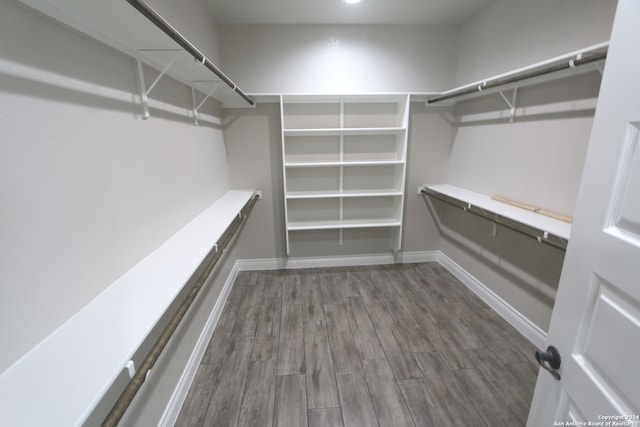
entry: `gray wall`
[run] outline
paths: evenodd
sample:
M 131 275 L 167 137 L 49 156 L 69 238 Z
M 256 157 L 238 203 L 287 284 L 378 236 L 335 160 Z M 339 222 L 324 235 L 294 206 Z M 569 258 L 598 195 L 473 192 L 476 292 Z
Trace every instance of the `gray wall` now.
M 218 25 L 220 56 L 224 69 L 242 87 L 248 92 L 257 93 L 338 93 L 430 91 L 443 90 L 454 85 L 454 77 L 456 38 L 456 28 L 452 26 L 440 27 L 381 25 Z
M 279 103 L 264 103 L 253 109 L 226 110 L 224 136 L 228 154 L 231 186 L 235 188 L 254 188 L 262 190 L 264 199 L 256 208 L 244 233 L 239 239 L 237 252 L 240 259 L 262 259 L 287 258 L 284 240 L 284 207 L 282 187 L 282 159 Z M 417 187 L 427 182 L 439 182 L 446 179 L 450 139 L 452 130 L 449 117 L 439 109 L 426 108 L 423 103 L 412 103 L 410 113 L 410 131 L 408 141 L 408 156 L 405 203 L 405 221 L 402 251 L 422 251 L 435 249 L 438 237 L 434 222 L 426 210 L 424 199 L 417 195 Z M 368 254 L 389 252 L 388 234 L 370 233 L 365 232 L 352 242 L 345 240 L 345 245 L 339 246 L 337 233 L 300 233 L 300 238 L 290 256 L 293 258 Z
M 617 0 L 498 0 L 485 10 L 472 17 L 462 24 L 458 31 L 457 63 L 456 74 L 457 85 L 462 85 L 557 56 L 595 44 L 609 40 Z

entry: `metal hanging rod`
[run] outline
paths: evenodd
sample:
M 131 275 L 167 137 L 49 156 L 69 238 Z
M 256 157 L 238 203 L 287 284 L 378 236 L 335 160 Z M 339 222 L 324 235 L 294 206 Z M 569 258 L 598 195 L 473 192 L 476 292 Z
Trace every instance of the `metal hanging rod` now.
M 245 205 L 214 246 L 212 250 L 203 262 L 200 267 L 205 266 L 204 270 L 183 301 L 153 346 L 109 413 L 102 424 L 103 427 L 115 427 L 120 421 L 146 379 L 147 375 L 155 364 L 205 283 L 227 246 L 250 213 L 256 201 L 261 197 L 256 192 Z
M 439 200 L 473 214 L 488 220 L 498 225 L 503 226 L 526 236 L 534 239 L 541 243 L 545 243 L 563 251 L 567 250 L 568 241 L 563 238 L 527 225 L 507 217 L 495 213 L 431 189 L 426 187 L 421 190 L 421 193 Z
M 533 70 L 502 77 L 491 78 L 473 85 L 452 90 L 440 95 L 427 99 L 427 104 L 430 104 L 494 88 L 553 73 L 568 69 L 575 68 L 587 64 L 603 60 L 607 58 L 607 49 L 603 52 L 596 52 L 592 54 L 582 53 L 575 54 L 575 58 L 566 60 L 560 63 L 549 64 Z
M 125 0 L 146 17 L 160 29 L 182 47 L 186 51 L 193 56 L 195 60 L 201 63 L 211 71 L 240 96 L 251 106 L 255 105 L 255 100 L 244 92 L 227 76 L 214 64 L 161 16 L 142 0 Z

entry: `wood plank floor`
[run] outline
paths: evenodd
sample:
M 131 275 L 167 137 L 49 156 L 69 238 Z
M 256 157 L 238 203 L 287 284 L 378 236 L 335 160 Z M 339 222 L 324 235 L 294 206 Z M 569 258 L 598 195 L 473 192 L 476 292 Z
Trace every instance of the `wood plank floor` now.
M 294 270 L 240 273 L 237 279 L 177 421 L 177 426 L 364 426 L 510 426 L 525 426 L 537 374 L 533 346 L 439 264 L 423 263 L 383 266 Z

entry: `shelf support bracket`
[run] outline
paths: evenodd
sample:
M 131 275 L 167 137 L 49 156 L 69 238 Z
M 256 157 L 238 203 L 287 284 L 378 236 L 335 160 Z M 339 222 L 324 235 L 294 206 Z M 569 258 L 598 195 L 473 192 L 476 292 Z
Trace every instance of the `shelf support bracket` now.
M 148 119 L 149 117 L 148 96 L 158 82 L 166 73 L 170 68 L 183 50 L 176 50 L 174 55 L 169 62 L 156 78 L 152 84 L 147 89 L 146 87 L 143 72 L 142 61 L 136 57 L 139 86 L 142 106 L 143 106 L 143 119 Z
M 210 97 L 217 88 L 221 82 L 219 81 L 210 81 L 216 83 L 211 90 L 207 93 L 202 101 L 196 106 L 196 100 L 195 89 L 191 86 L 192 93 L 193 105 L 194 121 L 194 125 L 198 127 L 199 110 Z M 194 81 L 195 83 L 204 81 Z
M 512 123 L 514 122 L 516 110 L 516 105 L 517 99 L 518 89 L 517 87 L 513 89 L 512 98 L 510 102 L 501 90 L 498 92 L 509 108 L 510 110 L 510 115 L 509 122 Z

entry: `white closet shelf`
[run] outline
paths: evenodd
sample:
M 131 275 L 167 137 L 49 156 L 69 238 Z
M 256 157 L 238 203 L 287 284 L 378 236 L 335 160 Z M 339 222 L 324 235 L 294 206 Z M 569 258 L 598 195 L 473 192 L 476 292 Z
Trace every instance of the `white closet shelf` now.
M 117 280 L 0 376 L 0 399 L 3 403 L 2 423 L 6 425 L 81 425 L 116 380 L 127 373 L 134 355 L 223 234 L 255 192 L 251 191 L 229 191 Z
M 141 61 L 160 72 L 172 61 L 172 57 L 178 53 L 177 57 L 166 71 L 166 74 L 206 95 L 215 87 L 210 96 L 222 102 L 225 107 L 248 107 L 247 101 L 232 88 L 224 84 L 215 85 L 222 81 L 201 63 L 197 61 L 178 44 L 125 0 L 111 1 L 45 0 L 18 0 L 22 3 L 49 17 L 113 48 Z
M 451 89 L 427 98 L 426 103 L 431 104 L 454 99 L 463 100 L 511 89 L 518 88 L 597 70 L 602 71 L 601 63 L 605 60 L 609 44 L 607 41 L 526 66 Z M 515 105 L 515 96 L 511 103 Z M 515 107 L 510 105 L 511 109 Z
M 466 210 L 470 210 L 473 212 L 477 209 L 482 213 L 487 213 L 487 219 L 497 221 L 504 219 L 512 221 L 540 231 L 540 234 L 531 236 L 547 243 L 552 243 L 553 235 L 560 239 L 559 246 L 565 246 L 569 238 L 571 230 L 571 224 L 540 214 L 491 199 L 489 196 L 447 184 L 441 184 L 439 185 L 428 185 L 424 187 L 426 193 L 436 197 L 443 196 L 450 199 L 454 199 L 454 203 Z
M 328 167 L 351 166 L 357 167 L 360 166 L 374 166 L 397 165 L 403 165 L 405 161 L 399 160 L 373 160 L 371 161 L 339 161 L 317 162 L 288 162 L 283 165 L 287 168 L 299 168 L 322 167 Z
M 390 227 L 400 227 L 402 224 L 400 220 L 393 218 L 389 218 L 385 219 L 362 219 L 340 220 L 314 221 L 289 221 L 286 228 L 290 231 L 317 230 L 342 229 L 371 228 Z
M 403 196 L 404 192 L 394 189 L 383 190 L 377 189 L 375 190 L 351 190 L 335 191 L 303 191 L 297 192 L 293 191 L 287 192 L 286 197 L 288 199 L 308 199 L 331 198 L 347 198 L 370 197 L 380 197 L 399 196 Z
M 358 136 L 383 135 L 396 135 L 406 131 L 406 128 L 396 127 L 382 127 L 378 128 L 328 128 L 306 129 L 284 129 L 283 132 L 285 136 L 338 136 L 343 135 L 347 136 L 351 135 Z

